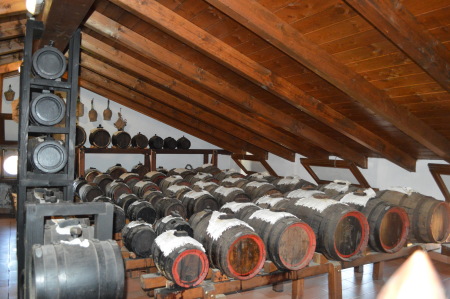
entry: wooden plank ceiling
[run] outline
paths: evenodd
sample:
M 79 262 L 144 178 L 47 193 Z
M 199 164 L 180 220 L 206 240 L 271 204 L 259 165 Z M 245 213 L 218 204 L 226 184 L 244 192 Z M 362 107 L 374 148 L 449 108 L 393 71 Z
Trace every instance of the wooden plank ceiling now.
M 450 26 L 450 0 L 406 0 L 402 1 L 378 0 L 162 0 L 155 1 L 127 0 L 82 0 L 73 5 L 71 0 L 46 1 L 44 13 L 38 17 L 46 23 L 43 44 L 54 41 L 56 47 L 65 50 L 69 36 L 79 24 L 82 29 L 82 47 L 80 85 L 86 88 L 225 149 L 238 153 L 250 152 L 264 158 L 270 152 L 293 162 L 296 153 L 313 158 L 324 158 L 335 155 L 367 168 L 367 157 L 382 157 L 413 172 L 417 159 L 443 159 L 450 162 Z M 25 19 L 24 9 L 18 0 L 7 0 L 0 7 L 0 66 L 21 60 Z

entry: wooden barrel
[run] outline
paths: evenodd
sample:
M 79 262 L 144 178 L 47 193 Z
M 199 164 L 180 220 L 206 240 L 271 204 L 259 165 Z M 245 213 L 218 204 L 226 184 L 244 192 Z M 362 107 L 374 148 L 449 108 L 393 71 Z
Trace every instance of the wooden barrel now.
M 450 208 L 448 204 L 431 197 L 423 195 L 419 193 L 413 192 L 409 195 L 399 191 L 384 190 L 377 192 L 377 198 L 387 202 L 404 208 L 408 215 L 410 224 L 410 233 L 408 239 L 415 242 L 428 243 L 438 243 L 443 242 L 448 238 L 450 231 Z
M 176 149 L 177 143 L 177 142 L 174 138 L 170 137 L 166 137 L 163 142 L 163 148 L 166 149 Z
M 354 186 L 353 187 L 349 181 L 338 180 L 334 180 L 334 182 L 333 182 L 319 186 L 318 190 L 322 191 L 323 192 L 330 198 L 332 198 L 336 200 L 340 200 L 344 195 L 355 191 L 359 189 L 358 187 Z
M 232 215 L 238 219 L 242 219 L 256 211 L 261 209 L 260 207 L 251 202 L 244 203 L 230 202 L 224 205 L 220 208 L 220 212 L 221 212 Z
M 33 245 L 31 255 L 31 269 L 29 269 L 30 284 L 28 290 L 28 298 L 46 299 L 49 298 L 71 298 L 100 299 L 114 298 L 119 299 L 124 297 L 125 274 L 123 261 L 120 250 L 116 242 L 112 240 L 103 241 L 83 239 L 74 239 L 74 240 L 62 243 L 43 245 Z
M 91 168 L 85 170 L 85 176 L 84 174 L 85 179 L 88 183 L 92 183 L 94 179 L 97 175 L 101 174 L 100 170 L 97 169 L 93 167 L 89 167 Z
M 182 203 L 186 208 L 188 219 L 192 215 L 200 211 L 205 209 L 214 210 L 218 210 L 219 206 L 215 198 L 208 192 L 204 190 L 198 191 L 193 190 L 184 194 L 181 200 Z
M 316 238 L 314 232 L 310 226 L 290 213 L 271 211 L 267 209 L 261 209 L 245 216 L 242 220 L 249 224 L 262 239 L 266 247 L 268 257 L 279 269 L 288 270 L 297 270 L 307 266 L 313 257 L 316 246 Z
M 276 195 L 266 195 L 262 197 L 261 197 L 255 201 L 255 204 L 262 208 L 266 209 L 270 209 L 271 208 L 280 202 L 284 201 L 288 201 L 290 200 L 282 196 Z
M 131 140 L 131 146 L 134 148 L 138 148 L 143 149 L 147 148 L 148 144 L 149 141 L 147 137 L 139 132 L 139 133 L 133 136 Z
M 165 197 L 161 191 L 148 191 L 144 194 L 143 199 L 144 200 L 150 203 L 154 207 L 156 208 L 158 201 Z
M 169 186 L 174 185 L 183 185 L 190 186 L 189 182 L 188 182 L 178 175 L 173 175 L 165 178 L 161 181 L 159 186 L 162 191 L 164 192 Z
M 228 177 L 224 179 L 220 182 L 221 187 L 222 186 L 229 187 L 234 187 L 243 188 L 248 182 L 249 184 L 249 180 L 239 177 Z
M 247 176 L 246 178 L 251 181 L 264 182 L 268 182 L 270 183 L 277 179 L 277 177 L 273 176 L 266 172 L 255 172 L 257 173 L 253 173 Z
M 107 185 L 105 189 L 106 190 L 105 195 L 109 197 L 110 197 L 113 202 L 117 202 L 117 199 L 123 194 L 131 194 L 132 192 L 128 185 L 124 184 L 122 180 L 118 179 L 119 180 L 115 180 Z
M 152 171 L 147 173 L 144 176 L 144 178 L 149 180 L 153 182 L 157 185 L 160 186 L 161 181 L 167 177 L 168 176 L 158 171 Z
M 159 191 L 160 189 L 156 184 L 149 180 L 140 180 L 142 181 L 138 181 L 132 188 L 133 193 L 137 195 L 139 198 L 143 198 L 144 194 L 148 191 Z
M 113 166 L 109 167 L 106 172 L 106 173 L 110 175 L 115 179 L 119 179 L 122 174 L 127 173 L 127 170 L 119 163 L 118 163 Z
M 120 130 L 113 133 L 112 138 L 112 143 L 113 147 L 122 149 L 126 149 L 130 147 L 131 143 L 131 138 L 130 134 L 122 130 Z
M 205 190 L 211 193 L 212 194 L 215 190 L 215 189 L 219 187 L 219 186 L 217 183 L 211 182 L 198 181 L 192 185 L 192 188 L 203 190 Z
M 80 147 L 84 145 L 87 139 L 87 135 L 86 132 L 82 126 L 76 125 L 76 130 L 75 145 L 76 147 Z
M 149 145 L 150 149 L 162 149 L 164 144 L 164 140 L 160 137 L 155 134 L 154 136 L 149 139 Z
M 32 62 L 33 72 L 40 77 L 46 79 L 54 80 L 59 78 L 65 73 L 67 66 L 66 58 L 60 50 L 54 47 L 50 46 L 45 46 L 34 53 L 32 57 Z
M 186 193 L 193 190 L 189 187 L 184 185 L 171 185 L 173 186 L 169 186 L 164 192 L 164 195 L 168 197 L 175 198 L 181 200 L 185 193 Z
M 226 178 L 230 177 L 233 178 L 244 178 L 245 176 L 238 171 L 234 169 L 226 169 L 228 170 L 223 170 L 220 172 L 214 175 L 214 176 L 217 180 L 221 181 Z
M 369 239 L 369 245 L 373 250 L 381 252 L 394 253 L 403 248 L 407 240 L 410 225 L 407 213 L 404 209 L 396 205 L 390 204 L 379 199 L 374 198 L 377 194 L 371 189 L 364 190 L 357 192 L 349 193 L 340 198 L 340 202 L 347 204 L 363 213 L 368 220 L 370 230 Z
M 245 193 L 243 189 L 236 187 L 227 187 L 221 186 L 217 188 L 216 188 L 212 194 L 216 199 L 219 205 L 219 206 L 223 206 L 225 204 L 229 202 L 250 202 L 251 200 L 247 194 Z
M 154 229 L 157 235 L 159 235 L 165 232 L 170 230 L 183 231 L 187 232 L 189 236 L 193 237 L 193 230 L 187 221 L 177 213 L 174 212 L 170 215 L 166 216 L 157 220 L 154 226 Z
M 315 194 L 310 197 L 302 198 L 296 200 L 282 201 L 275 205 L 273 209 L 282 208 L 306 222 L 315 231 L 317 242 L 316 250 L 330 259 L 344 261 L 349 261 L 355 259 L 367 247 L 369 235 L 369 226 L 366 217 L 360 212 L 347 205 L 331 199 L 326 198 L 324 194 Z
M 82 185 L 87 184 L 87 182 L 84 177 L 78 177 L 75 181 L 74 179 L 73 185 L 74 195 L 79 198 L 79 192 Z
M 199 285 L 205 278 L 209 269 L 209 263 L 203 247 L 200 243 L 191 237 L 186 232 L 171 230 L 158 236 L 152 246 L 152 254 L 154 262 L 158 269 L 165 278 L 172 281 L 177 285 L 184 288 L 189 288 Z
M 213 176 L 222 171 L 217 167 L 212 164 L 202 164 L 204 165 L 198 167 L 193 171 L 198 172 L 204 172 L 212 174 Z
M 168 175 L 170 176 L 174 175 L 178 175 L 180 176 L 187 181 L 190 181 L 191 177 L 192 177 L 197 173 L 191 169 L 183 168 L 173 168 L 169 170 Z
M 117 198 L 116 203 L 119 207 L 120 206 L 125 212 L 128 218 L 129 212 L 129 207 L 134 203 L 138 201 L 139 201 L 139 199 L 136 195 L 131 193 L 131 194 L 124 193 Z
M 156 237 L 156 234 L 150 224 L 143 221 L 132 221 L 123 228 L 122 232 L 122 236 L 125 247 L 131 252 L 133 252 L 139 257 L 149 257 L 151 254 L 151 248 L 153 244 Z
M 133 166 L 131 170 L 132 173 L 135 173 L 139 175 L 139 179 L 142 180 L 144 178 L 145 174 L 149 172 L 149 168 L 140 162 L 139 163 Z
M 173 198 L 164 197 L 164 198 L 158 200 L 155 207 L 157 211 L 158 217 L 159 218 L 165 217 L 166 216 L 171 215 L 172 211 L 178 213 L 181 217 L 186 218 L 187 214 L 186 208 L 185 207 L 181 202 L 180 200 Z
M 189 179 L 189 183 L 194 184 L 199 181 L 210 182 L 218 183 L 219 182 L 212 174 L 200 172 L 194 175 Z
M 139 175 L 135 173 L 131 172 L 126 172 L 128 173 L 123 173 L 119 178 L 123 180 L 123 182 L 129 186 L 132 190 L 136 183 L 140 181 Z
M 85 202 L 89 202 L 93 201 L 93 199 L 101 195 L 103 195 L 103 191 L 96 185 L 93 183 L 87 183 L 80 187 L 79 194 L 80 201 Z
M 283 194 L 294 190 L 300 189 L 304 187 L 307 187 L 311 189 L 317 189 L 317 186 L 314 184 L 305 180 L 301 179 L 297 177 L 291 177 L 286 177 L 278 178 L 272 182 Z
M 64 100 L 58 96 L 54 94 L 48 93 L 41 93 L 32 99 L 30 103 L 30 120 L 35 124 L 45 126 L 52 126 L 57 124 L 61 122 L 65 116 L 65 111 L 66 109 Z
M 276 194 L 282 195 L 278 189 L 273 185 L 267 182 L 250 181 L 250 182 L 246 184 L 243 188 L 246 194 L 253 200 L 255 200 L 265 195 Z
M 127 214 L 128 218 L 132 221 L 138 220 L 142 220 L 148 223 L 153 224 L 156 220 L 157 217 L 155 208 L 148 202 L 146 201 L 135 201 L 130 205 L 128 207 Z
M 95 128 L 90 131 L 89 140 L 91 147 L 98 148 L 107 148 L 109 145 L 111 141 L 111 136 L 108 131 L 107 131 L 100 125 L 96 128 Z
M 97 197 L 93 199 L 93 202 L 108 202 L 113 204 L 114 206 L 113 219 L 113 233 L 119 233 L 123 228 L 126 224 L 126 218 L 125 211 L 120 207 L 112 202 L 110 198 L 102 195 Z
M 102 174 L 98 174 L 93 180 L 93 183 L 100 187 L 100 188 L 105 195 L 106 193 L 106 186 L 114 180 L 109 174 L 101 173 Z
M 249 225 L 242 221 L 220 212 L 215 211 L 207 216 L 202 218 L 198 224 L 192 225 L 194 232 L 194 238 L 204 245 L 206 250 L 211 266 L 219 269 L 221 272 L 230 277 L 241 280 L 247 280 L 257 275 L 263 266 L 266 256 L 265 246 L 262 240 Z
M 68 158 L 67 150 L 66 149 L 61 141 L 57 141 L 50 137 L 41 138 L 29 138 L 27 148 L 28 149 L 27 156 L 29 165 L 29 169 L 39 173 L 56 173 L 62 170 L 66 166 Z
M 186 150 L 190 148 L 191 147 L 191 143 L 189 139 L 188 139 L 184 136 L 183 136 L 177 140 L 177 145 L 176 145 L 178 149 L 181 149 Z

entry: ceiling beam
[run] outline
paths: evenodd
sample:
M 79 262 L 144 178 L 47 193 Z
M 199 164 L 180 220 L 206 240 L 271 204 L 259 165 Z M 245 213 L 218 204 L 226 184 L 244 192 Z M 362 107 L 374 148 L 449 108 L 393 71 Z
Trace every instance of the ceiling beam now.
M 86 22 L 86 27 L 114 40 L 122 45 L 159 64 L 161 64 L 199 84 L 203 87 L 227 100 L 240 106 L 247 110 L 257 114 L 269 121 L 274 125 L 288 131 L 297 136 L 308 139 L 314 144 L 324 149 L 332 154 L 353 162 L 359 166 L 365 168 L 367 167 L 367 158 L 363 155 L 356 151 L 328 136 L 300 122 L 295 118 L 274 108 L 255 98 L 253 96 L 234 86 L 185 59 L 173 53 L 116 22 L 95 11 Z
M 405 53 L 418 65 L 447 91 L 450 91 L 450 53 L 448 49 L 425 28 L 399 1 L 373 0 L 344 0 L 366 19 L 379 31 Z
M 319 46 L 310 41 L 294 28 L 260 4 L 254 0 L 241 1 L 231 0 L 205 0 L 279 49 L 349 95 L 363 105 L 388 121 L 400 130 L 445 160 L 450 162 L 450 141 L 411 113 L 405 108 L 393 102 L 385 92 L 377 88 L 357 73 L 339 61 Z
M 2 0 L 0 4 L 0 16 L 3 17 L 21 14 L 26 12 L 26 1 L 24 0 Z
M 26 20 L 24 17 L 24 19 L 13 21 L 4 22 L 0 23 L 0 41 L 24 36 L 25 34 L 25 28 Z
M 152 98 L 161 103 L 171 107 L 180 111 L 185 111 L 185 113 L 206 123 L 214 124 L 214 126 L 222 131 L 226 131 L 240 139 L 244 140 L 260 148 L 267 150 L 288 160 L 295 161 L 295 153 L 276 143 L 262 136 L 252 133 L 238 125 L 222 118 L 203 109 L 162 90 L 146 82 L 141 78 L 137 78 L 127 73 L 98 60 L 82 52 L 81 57 L 81 66 L 91 70 L 96 73 L 104 77 L 112 80 L 130 88 L 144 95 Z
M 53 42 L 55 47 L 64 52 L 67 47 L 68 47 L 69 41 L 75 31 L 79 28 L 86 16 L 95 0 L 46 0 L 43 12 L 37 18 L 44 23 L 44 30 L 41 38 L 37 42 L 37 48 L 40 48 Z
M 107 44 L 100 41 L 95 38 L 83 33 L 81 47 L 83 50 L 100 57 L 104 61 L 137 74 L 145 78 L 164 89 L 175 93 L 183 98 L 187 98 L 192 102 L 208 109 L 216 114 L 235 122 L 252 131 L 290 149 L 307 157 L 318 156 L 324 158 L 328 157 L 329 153 L 320 148 L 315 146 L 304 140 L 280 134 L 280 131 L 262 122 L 255 119 L 243 112 L 226 104 L 222 101 L 212 97 L 164 73 L 154 68 L 138 59 L 126 54 Z
M 24 46 L 23 41 L 23 39 L 9 39 L 11 40 L 0 41 L 0 56 L 9 54 L 21 51 L 23 51 Z
M 0 56 L 0 65 L 3 65 L 12 63 L 17 62 L 21 60 L 23 55 L 22 56 L 22 52 L 15 52 L 17 53 L 7 54 L 9 55 Z
M 22 61 L 15 61 L 17 62 L 7 63 L 9 64 L 0 65 L 0 74 L 2 74 L 12 72 L 18 70 L 19 68 L 22 63 Z

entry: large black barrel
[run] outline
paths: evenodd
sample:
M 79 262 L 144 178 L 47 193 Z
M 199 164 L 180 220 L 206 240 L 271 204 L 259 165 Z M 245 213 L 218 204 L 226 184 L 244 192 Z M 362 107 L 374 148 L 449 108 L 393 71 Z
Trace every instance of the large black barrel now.
M 93 199 L 104 194 L 102 190 L 96 184 L 92 183 L 87 183 L 80 187 L 79 194 L 80 201 L 85 202 L 89 202 L 93 201 Z
M 65 102 L 58 96 L 54 94 L 48 93 L 42 93 L 33 98 L 30 104 L 30 118 L 35 124 L 39 125 L 48 126 L 52 126 L 57 124 L 61 122 L 65 115 Z
M 87 139 L 87 135 L 85 129 L 78 125 L 77 124 L 76 128 L 75 147 L 80 147 L 84 145 Z
M 73 185 L 74 195 L 77 197 L 79 197 L 79 191 L 81 187 L 85 184 L 87 184 L 87 182 L 84 177 L 80 177 L 75 180 L 74 179 Z
M 142 220 L 148 223 L 153 224 L 156 220 L 157 216 L 155 208 L 148 202 L 146 201 L 136 201 L 129 205 L 128 207 L 127 214 L 128 218 L 132 221 L 138 220 Z
M 151 254 L 151 247 L 156 237 L 156 234 L 153 229 L 151 225 L 143 221 L 132 221 L 123 228 L 122 232 L 122 236 L 125 247 L 130 251 L 135 253 L 139 257 L 149 257 Z
M 351 185 L 350 181 L 338 180 L 334 180 L 334 181 L 327 184 L 320 185 L 318 189 L 323 192 L 330 198 L 332 198 L 338 200 L 344 196 L 345 194 L 350 193 L 355 191 L 359 188 L 358 187 Z
M 165 178 L 161 181 L 159 186 L 162 192 L 163 191 L 164 192 L 169 186 L 174 185 L 183 185 L 190 186 L 190 183 L 185 180 L 179 175 L 173 175 Z
M 109 167 L 106 172 L 106 173 L 110 175 L 115 179 L 119 179 L 122 174 L 127 173 L 127 170 L 119 163 L 118 163 L 113 166 Z
M 140 162 L 139 163 L 133 166 L 131 170 L 131 172 L 138 174 L 140 179 L 142 180 L 144 178 L 145 174 L 149 172 L 149 168 Z
M 140 181 L 139 175 L 137 173 L 129 172 L 131 173 L 126 172 L 128 173 L 123 173 L 119 178 L 123 180 L 124 183 L 128 185 L 132 190 L 133 188 L 136 183 Z
M 160 186 L 161 181 L 167 177 L 165 174 L 158 171 L 153 171 L 146 173 L 144 176 L 145 179 L 148 179 L 153 182 L 159 186 Z
M 186 288 L 193 287 L 201 283 L 205 278 L 209 269 L 209 263 L 203 247 L 199 242 L 191 237 L 185 232 L 170 230 L 158 236 L 152 246 L 152 255 L 156 266 L 163 276 L 172 281 L 178 286 Z
M 107 185 L 105 195 L 109 197 L 110 197 L 113 202 L 116 202 L 119 197 L 123 194 L 131 194 L 132 192 L 128 185 L 124 184 L 122 180 L 118 179 L 119 180 L 115 180 Z
M 149 141 L 147 137 L 139 132 L 139 133 L 133 136 L 131 140 L 131 146 L 135 148 L 139 148 L 144 149 L 148 146 L 148 143 Z
M 144 194 L 143 199 L 148 202 L 153 205 L 152 206 L 156 208 L 159 201 L 165 197 L 161 191 L 148 191 Z
M 43 173 L 56 173 L 62 170 L 66 166 L 68 158 L 66 149 L 61 141 L 57 141 L 50 137 L 42 138 L 32 138 L 28 140 L 28 160 L 30 168 L 38 172 Z
M 127 216 L 129 215 L 129 207 L 134 203 L 139 201 L 139 199 L 136 195 L 132 194 L 128 194 L 124 193 L 117 198 L 116 203 L 119 206 L 124 210 Z
M 112 137 L 112 141 L 113 147 L 124 149 L 129 148 L 131 144 L 131 138 L 130 134 L 122 130 L 120 130 L 113 133 Z
M 243 188 L 248 182 L 249 184 L 249 180 L 246 179 L 241 177 L 226 177 L 228 178 L 224 178 L 220 183 L 221 186 L 230 187 L 234 187 Z
M 188 139 L 184 136 L 183 136 L 177 140 L 177 148 L 180 149 L 186 150 L 190 148 L 191 147 L 191 143 L 189 139 Z
M 103 174 L 99 174 L 93 179 L 93 183 L 97 185 L 102 191 L 105 195 L 106 193 L 106 186 L 114 180 L 109 174 L 101 173 Z
M 157 220 L 155 224 L 154 225 L 154 229 L 157 235 L 163 234 L 162 233 L 170 230 L 183 231 L 187 232 L 189 236 L 193 237 L 193 230 L 187 221 L 177 213 L 175 212 L 174 212 L 170 215 L 166 216 Z
M 174 175 L 178 175 L 188 182 L 190 182 L 191 178 L 196 175 L 196 171 L 195 173 L 192 169 L 180 168 L 174 168 L 170 170 L 169 169 L 168 175 L 170 176 Z
M 91 147 L 98 148 L 107 148 L 109 145 L 111 141 L 111 136 L 108 131 L 107 131 L 100 125 L 96 128 L 95 128 L 90 131 L 89 140 Z
M 155 135 L 149 139 L 149 147 L 152 149 L 162 149 L 164 144 L 164 140 L 159 136 Z
M 239 177 L 240 178 L 244 178 L 245 176 L 238 171 L 234 169 L 226 169 L 228 170 L 223 170 L 220 172 L 214 175 L 214 176 L 217 180 L 221 181 L 226 178 L 230 177 L 235 178 Z
M 122 208 L 115 204 L 114 203 L 113 223 L 113 232 L 115 233 L 119 233 L 123 228 L 126 224 L 126 217 L 125 212 Z M 109 197 L 103 196 L 99 196 L 95 198 L 94 197 L 93 202 L 106 202 L 113 203 Z
M 227 187 L 221 186 L 217 188 L 216 188 L 212 194 L 216 199 L 220 207 L 221 206 L 222 206 L 228 202 L 250 202 L 251 200 L 249 196 L 245 193 L 243 189 L 236 187 Z
M 53 80 L 59 78 L 63 75 L 66 70 L 67 64 L 66 59 L 61 51 L 54 47 L 50 46 L 46 46 L 34 52 L 32 59 L 33 72 L 42 78 L 47 79 Z
M 125 274 L 123 261 L 120 250 L 116 242 L 111 240 L 103 241 L 83 239 L 75 239 L 69 242 L 45 245 L 33 245 L 32 251 L 30 275 L 29 298 L 43 299 L 54 298 L 60 298 L 111 299 L 115 298 L 120 299 L 124 297 L 124 286 Z
M 163 148 L 166 149 L 175 149 L 177 145 L 177 141 L 174 138 L 170 137 L 166 137 L 163 142 Z
M 142 181 L 138 181 L 132 188 L 133 193 L 137 195 L 139 198 L 143 198 L 145 193 L 148 191 L 159 191 L 160 189 L 156 184 L 149 180 L 140 180 Z
M 193 190 L 184 194 L 181 200 L 182 204 L 186 207 L 188 219 L 192 215 L 196 213 L 205 209 L 214 210 L 218 210 L 219 206 L 216 199 L 208 192 L 204 190 L 198 191 Z
M 288 176 L 288 177 L 277 178 L 276 180 L 272 181 L 272 185 L 273 183 L 284 195 L 284 193 L 303 188 L 303 187 L 307 187 L 310 189 L 317 189 L 316 185 L 305 180 L 295 177 Z
M 184 218 L 186 218 L 187 214 L 186 208 L 185 207 L 181 202 L 180 200 L 173 198 L 164 197 L 164 198 L 158 200 L 155 207 L 157 211 L 158 217 L 159 218 L 165 217 L 166 216 L 171 215 L 172 212 L 176 212 Z

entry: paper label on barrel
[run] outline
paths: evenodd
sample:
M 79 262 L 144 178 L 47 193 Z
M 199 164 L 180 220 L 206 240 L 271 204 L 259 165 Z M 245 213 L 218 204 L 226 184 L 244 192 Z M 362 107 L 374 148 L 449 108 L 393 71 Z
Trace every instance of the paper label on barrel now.
M 220 194 L 226 197 L 227 196 L 233 192 L 236 191 L 241 193 L 245 193 L 244 192 L 241 188 L 235 187 L 229 187 L 219 186 L 215 191 L 215 192 Z
M 254 203 L 250 202 L 242 203 L 232 201 L 234 202 L 229 202 L 222 206 L 222 209 L 229 209 L 234 213 L 235 213 L 239 211 L 243 208 L 249 206 L 256 206 Z
M 219 186 L 216 183 L 212 182 L 207 182 L 199 181 L 195 183 L 194 186 L 197 186 L 203 189 L 207 187 L 208 186 L 214 185 Z
M 177 191 L 187 189 L 191 190 L 192 189 L 187 186 L 183 185 L 172 185 L 167 188 L 167 191 L 170 191 L 174 193 L 179 192 Z
M 266 204 L 270 206 L 271 207 L 278 203 L 279 202 L 286 199 L 283 197 L 271 197 L 270 195 L 266 195 L 264 196 L 259 198 L 256 202 L 256 204 Z
M 317 190 L 308 190 L 298 189 L 300 190 L 295 190 L 290 192 L 286 197 L 288 198 L 292 198 L 296 199 L 299 198 L 310 197 L 315 194 L 323 194 L 325 193 Z
M 218 240 L 225 231 L 233 227 L 238 226 L 245 226 L 254 231 L 248 224 L 238 219 L 232 218 L 234 219 L 219 219 L 219 216 L 227 214 L 215 211 L 212 214 L 210 221 L 207 228 L 207 233 L 214 241 Z
M 164 256 L 168 256 L 176 249 L 188 245 L 192 245 L 196 247 L 201 251 L 205 252 L 205 250 L 201 243 L 191 237 L 187 236 L 175 236 L 174 234 L 177 230 L 169 230 L 159 235 L 155 240 L 156 244 L 162 252 Z
M 130 228 L 129 229 L 142 225 L 144 225 L 152 227 L 152 225 L 148 223 L 141 221 L 133 221 L 129 223 L 126 227 Z
M 204 195 L 208 195 L 212 197 L 212 196 L 208 191 L 204 190 L 200 191 L 196 191 L 192 190 L 192 191 L 187 192 L 184 196 L 188 198 L 190 198 L 196 200 L 200 197 Z
M 300 179 L 296 177 L 286 177 L 280 180 L 279 180 L 277 184 L 280 185 L 294 185 L 300 182 Z
M 350 193 L 344 196 L 340 201 L 341 203 L 354 204 L 361 206 L 366 206 L 367 203 L 370 199 L 375 197 L 376 195 L 375 191 L 371 188 L 369 188 L 364 190 L 365 195 L 357 195 L 353 193 Z
M 228 183 L 235 184 L 235 183 L 245 179 L 241 178 L 235 178 L 229 177 L 222 180 L 223 183 L 226 183 L 224 182 Z
M 78 246 L 86 248 L 89 247 L 90 244 L 88 239 L 84 239 L 82 242 L 80 238 L 76 238 L 70 241 L 60 241 L 61 244 L 74 245 L 78 245 Z
M 254 181 L 249 183 L 245 186 L 248 187 L 254 187 L 258 188 L 266 185 L 271 185 L 270 183 L 266 182 L 260 182 Z
M 70 235 L 70 231 L 72 227 L 77 227 L 81 229 L 81 225 L 80 224 L 76 225 L 72 225 L 64 227 L 60 227 L 59 224 L 56 224 L 56 232 L 61 235 Z
M 285 212 L 274 212 L 267 209 L 262 209 L 254 212 L 249 218 L 250 219 L 259 219 L 263 221 L 267 222 L 271 224 L 274 224 L 279 220 L 283 218 L 289 217 L 293 217 L 298 218 L 293 215 L 293 214 Z
M 325 189 L 328 189 L 337 191 L 343 193 L 347 192 L 351 183 L 352 182 L 340 180 L 334 180 L 334 182 L 330 183 L 325 186 Z
M 303 206 L 309 208 L 310 208 L 319 212 L 322 212 L 327 208 L 334 205 L 339 204 L 343 204 L 338 201 L 331 199 L 318 199 L 310 197 L 308 198 L 302 198 L 297 200 L 295 204 L 295 205 L 299 206 Z
M 402 193 L 407 195 L 409 196 L 415 191 L 410 187 L 404 187 L 398 186 L 395 186 L 387 188 L 387 190 L 392 191 L 394 191 Z

